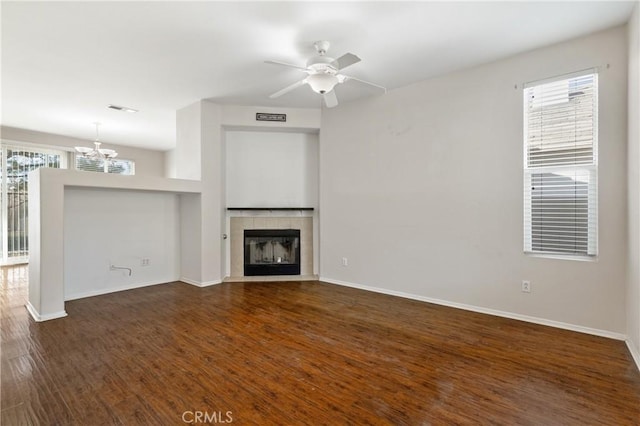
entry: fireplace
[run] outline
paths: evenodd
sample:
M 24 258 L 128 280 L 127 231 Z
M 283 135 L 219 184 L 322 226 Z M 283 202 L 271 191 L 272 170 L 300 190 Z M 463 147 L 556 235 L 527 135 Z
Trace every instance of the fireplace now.
M 300 229 L 256 229 L 251 230 L 245 229 L 244 234 L 244 276 L 281 275 L 300 275 Z

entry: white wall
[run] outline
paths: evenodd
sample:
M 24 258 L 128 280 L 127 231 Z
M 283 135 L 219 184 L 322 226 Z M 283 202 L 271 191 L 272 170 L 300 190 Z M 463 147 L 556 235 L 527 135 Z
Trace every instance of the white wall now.
M 625 305 L 626 289 L 626 94 L 627 68 L 625 28 L 618 28 L 522 54 L 510 58 L 394 90 L 381 97 L 370 98 L 323 111 L 320 139 L 321 279 L 472 307 L 568 324 L 622 336 L 626 331 Z M 522 83 L 600 66 L 600 86 L 599 259 L 592 262 L 542 258 L 523 255 L 523 140 Z M 532 280 L 532 293 L 521 293 L 522 279 Z M 348 257 L 348 266 L 342 266 L 341 257 Z
M 176 148 L 167 154 L 166 170 L 168 176 L 200 180 L 202 184 L 201 196 L 182 196 L 181 232 L 184 250 L 190 250 L 187 258 L 183 252 L 181 267 L 183 281 L 200 286 L 219 283 L 228 271 L 228 258 L 229 249 L 228 240 L 223 240 L 223 233 L 228 233 L 226 209 L 225 181 L 226 173 L 226 132 L 230 130 L 277 130 L 299 132 L 317 132 L 320 122 L 320 109 L 273 108 L 238 106 L 221 106 L 205 100 L 201 100 L 178 111 L 177 116 L 177 139 Z M 287 123 L 264 123 L 255 121 L 256 112 L 271 112 L 287 114 Z M 186 249 L 184 244 L 190 239 L 191 247 Z
M 185 249 L 181 264 L 181 280 L 194 285 L 203 286 L 220 283 L 225 262 L 223 234 L 225 217 L 224 204 L 224 159 L 222 142 L 221 109 L 219 105 L 202 100 L 177 111 L 176 118 L 177 137 L 175 150 L 168 153 L 167 172 L 170 177 L 202 181 L 202 192 L 197 196 L 182 196 L 181 232 L 183 245 Z
M 34 319 L 41 321 L 65 316 L 64 304 L 65 298 L 65 278 L 68 268 L 83 268 L 80 264 L 67 265 L 65 261 L 65 236 L 74 225 L 65 224 L 65 215 L 74 215 L 74 208 L 65 206 L 65 190 L 71 188 L 90 188 L 95 191 L 106 190 L 124 194 L 133 191 L 134 197 L 145 192 L 152 192 L 168 194 L 189 194 L 195 197 L 199 196 L 202 186 L 200 182 L 189 180 L 166 179 L 153 176 L 126 176 L 48 168 L 40 168 L 29 173 L 29 237 L 30 245 L 29 268 L 29 301 L 27 306 Z M 103 218 L 102 227 L 114 228 L 113 224 L 128 223 L 115 209 L 120 207 L 119 198 L 110 197 L 115 204 L 106 208 L 113 213 Z M 153 240 L 155 236 L 145 234 L 144 238 Z M 173 233 L 174 229 L 167 228 L 162 231 Z M 95 255 L 101 266 L 104 260 Z M 84 221 L 90 217 L 82 215 Z M 170 277 L 163 275 L 163 280 Z
M 321 110 L 317 108 L 281 108 L 271 107 L 249 106 L 225 105 L 222 109 L 221 121 L 227 129 L 246 130 L 249 128 L 257 130 L 294 131 L 304 132 L 313 131 L 317 131 L 320 125 L 321 114 Z M 267 113 L 286 114 L 286 122 L 274 122 L 256 121 L 256 112 Z
M 221 119 L 222 106 L 206 101 L 201 101 L 201 153 L 202 185 L 201 205 L 202 217 L 201 228 L 202 250 L 202 283 L 209 283 L 221 282 L 225 263 L 223 232 L 225 224 L 224 181 L 224 162 L 223 135 Z
M 202 255 L 201 240 L 202 242 L 201 221 L 201 198 L 200 194 L 180 194 L 180 221 L 181 253 L 180 280 L 193 284 L 201 285 L 202 281 L 202 273 L 201 269 Z
M 226 205 L 232 207 L 317 207 L 318 191 L 318 134 L 300 133 L 238 131 L 227 131 L 226 136 Z
M 192 180 L 201 180 L 201 119 L 202 111 L 200 102 L 196 102 L 176 112 L 176 148 L 166 154 L 167 164 L 167 178 L 182 178 Z M 181 239 L 181 244 L 184 251 L 181 256 L 180 279 L 189 283 L 199 285 L 203 282 L 202 273 L 202 220 L 201 195 L 188 194 L 181 196 L 181 219 L 180 223 Z
M 196 102 L 176 112 L 176 148 L 167 153 L 167 173 L 165 177 L 197 180 L 201 180 L 201 102 Z
M 73 151 L 75 146 L 92 146 L 93 140 L 89 139 L 85 140 L 58 135 L 10 127 L 2 126 L 0 131 L 3 142 L 14 143 L 26 143 L 46 146 Z M 165 176 L 165 153 L 162 151 L 148 150 L 112 144 L 105 140 L 103 147 L 116 149 L 120 158 L 135 161 L 135 169 L 136 175 L 153 176 L 161 177 Z
M 629 61 L 628 90 L 629 94 L 628 105 L 628 199 L 629 206 L 628 215 L 629 238 L 628 251 L 628 264 L 629 262 L 627 301 L 627 330 L 630 346 L 640 369 L 640 5 L 636 4 L 634 11 L 628 25 L 628 51 Z
M 179 222 L 179 203 L 177 194 L 140 191 L 75 188 L 65 188 L 64 201 L 64 283 L 65 301 L 130 288 L 175 281 L 179 278 L 180 245 Z M 110 271 L 110 265 L 132 268 L 131 277 L 124 271 Z M 142 258 L 149 258 L 149 266 L 142 266 Z

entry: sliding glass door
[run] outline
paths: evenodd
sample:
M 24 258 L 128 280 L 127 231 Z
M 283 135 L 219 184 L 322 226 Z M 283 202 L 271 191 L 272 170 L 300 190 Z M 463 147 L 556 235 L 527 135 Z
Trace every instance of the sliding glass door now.
M 36 148 L 28 148 L 3 145 L 0 151 L 0 173 L 1 177 L 0 194 L 0 208 L 2 215 L 2 223 L 0 234 L 2 241 L 0 263 L 5 264 L 21 263 L 28 261 L 28 251 L 29 247 L 28 234 L 28 173 L 40 167 L 66 168 L 66 154 L 62 151 L 58 151 Z

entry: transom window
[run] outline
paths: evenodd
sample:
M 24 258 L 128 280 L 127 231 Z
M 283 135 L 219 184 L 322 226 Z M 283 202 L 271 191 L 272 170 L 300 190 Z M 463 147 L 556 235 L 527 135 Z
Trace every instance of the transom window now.
M 84 157 L 80 155 L 75 155 L 75 166 L 76 170 L 84 171 L 108 173 L 114 174 L 131 175 L 135 175 L 135 162 L 131 160 L 121 159 L 114 159 L 107 161 L 100 159 L 92 159 Z

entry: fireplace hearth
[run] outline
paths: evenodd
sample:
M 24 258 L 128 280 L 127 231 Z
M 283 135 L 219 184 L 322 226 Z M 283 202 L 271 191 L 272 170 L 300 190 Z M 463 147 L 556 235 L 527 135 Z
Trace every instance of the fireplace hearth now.
M 244 230 L 244 276 L 283 275 L 300 275 L 300 229 L 254 229 L 252 230 Z

